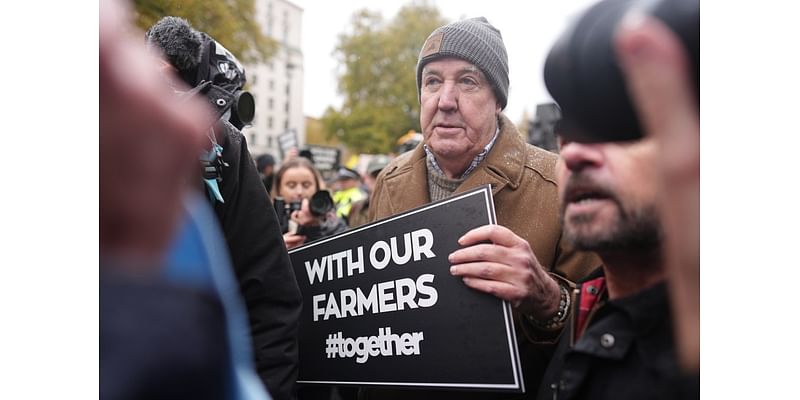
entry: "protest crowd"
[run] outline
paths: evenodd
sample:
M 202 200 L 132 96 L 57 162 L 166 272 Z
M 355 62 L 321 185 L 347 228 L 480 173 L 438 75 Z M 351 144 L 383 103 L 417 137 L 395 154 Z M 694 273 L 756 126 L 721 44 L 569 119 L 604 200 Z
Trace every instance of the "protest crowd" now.
M 544 69 L 546 82 L 563 115 L 557 127 L 558 151 L 548 151 L 529 143 L 504 112 L 512 86 L 502 28 L 479 16 L 450 23 L 426 33 L 415 67 L 421 140 L 396 153 L 373 155 L 364 163 L 322 174 L 310 152 L 294 147 L 281 154 L 251 154 L 241 131 L 248 119 L 235 107 L 248 79 L 236 55 L 185 19 L 167 15 L 143 33 L 132 28 L 130 4 L 122 0 L 100 2 L 100 399 L 683 399 L 700 397 L 699 236 L 699 54 L 699 1 L 663 0 L 648 13 L 614 0 L 601 0 L 592 10 L 615 7 L 613 13 L 588 14 L 554 46 Z M 697 32 L 674 31 L 675 3 L 697 14 Z M 449 341 L 463 347 L 455 357 L 424 358 Z M 572 44 L 604 36 L 609 40 L 604 53 Z M 485 304 L 497 306 L 497 324 L 474 314 Z M 604 57 L 616 70 L 580 66 Z M 487 196 L 476 213 L 465 204 L 476 194 Z M 506 376 L 494 362 L 507 356 L 512 369 Z M 305 339 L 317 329 L 326 346 Z M 405 228 L 403 218 L 417 218 L 422 225 Z M 595 22 L 601 26 L 587 40 L 585 28 Z M 507 348 L 494 351 L 492 334 Z M 337 243 L 348 243 L 347 250 L 332 250 Z

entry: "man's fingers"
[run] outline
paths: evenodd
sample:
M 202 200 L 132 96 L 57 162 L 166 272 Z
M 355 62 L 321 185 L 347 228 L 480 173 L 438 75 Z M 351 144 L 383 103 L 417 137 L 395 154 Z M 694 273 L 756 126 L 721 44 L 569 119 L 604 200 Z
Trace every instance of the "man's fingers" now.
M 510 302 L 512 303 L 512 306 L 517 307 L 521 301 L 525 296 L 524 290 L 509 283 L 468 277 L 461 278 L 468 287 L 494 296 Z
M 458 264 L 477 261 L 505 261 L 502 255 L 503 248 L 492 244 L 478 244 L 457 250 L 448 256 L 448 261 L 452 264 Z
M 617 53 L 626 76 L 627 86 L 644 128 L 651 135 L 658 136 L 664 134 L 696 133 L 699 125 L 699 111 L 694 83 L 690 77 L 688 58 L 679 39 L 662 23 L 655 19 L 641 15 L 628 15 L 616 33 L 615 42 Z
M 452 265 L 450 269 L 451 274 L 456 276 L 473 277 L 490 280 L 504 281 L 507 282 L 511 280 L 509 276 L 513 274 L 513 269 L 506 265 L 493 262 L 470 262 L 472 263 L 467 263 Z
M 521 243 L 522 239 L 519 237 L 506 227 L 499 225 L 493 225 L 489 224 L 473 229 L 468 232 L 459 239 L 458 243 L 463 246 L 468 246 L 482 242 L 490 242 L 501 246 L 512 247 Z

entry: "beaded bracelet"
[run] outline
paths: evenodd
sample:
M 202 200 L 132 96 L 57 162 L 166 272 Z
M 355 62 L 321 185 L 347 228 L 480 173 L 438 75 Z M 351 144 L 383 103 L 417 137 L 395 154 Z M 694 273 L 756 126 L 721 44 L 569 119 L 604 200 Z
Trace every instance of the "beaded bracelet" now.
M 548 320 L 543 322 L 529 315 L 526 315 L 527 319 L 537 327 L 542 329 L 553 330 L 561 327 L 565 322 L 569 312 L 571 301 L 569 290 L 562 285 L 559 284 L 560 292 L 559 308 L 555 316 Z

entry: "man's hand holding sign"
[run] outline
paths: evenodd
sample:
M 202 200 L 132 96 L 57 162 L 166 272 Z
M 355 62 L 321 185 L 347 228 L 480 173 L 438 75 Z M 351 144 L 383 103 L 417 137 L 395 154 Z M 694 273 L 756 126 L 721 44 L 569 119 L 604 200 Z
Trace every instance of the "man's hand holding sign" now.
M 462 277 L 465 284 L 472 288 L 498 297 L 509 302 L 521 312 L 541 321 L 545 321 L 557 314 L 559 306 L 559 285 L 541 266 L 527 242 L 505 227 L 498 225 L 485 225 L 470 231 L 459 239 L 458 243 L 466 247 L 450 254 L 449 261 L 453 264 L 450 269 L 451 274 Z

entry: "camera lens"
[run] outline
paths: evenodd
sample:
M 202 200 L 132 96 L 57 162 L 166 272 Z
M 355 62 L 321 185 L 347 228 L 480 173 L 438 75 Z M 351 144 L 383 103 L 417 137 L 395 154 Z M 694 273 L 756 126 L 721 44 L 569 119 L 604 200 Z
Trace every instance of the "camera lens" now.
M 250 124 L 254 118 L 255 108 L 254 97 L 249 92 L 243 91 L 239 91 L 235 93 L 235 100 L 233 104 L 232 117 L 236 119 L 239 124 L 244 125 Z M 237 126 L 237 123 L 233 124 Z
M 695 80 L 699 96 L 699 0 L 664 0 L 655 2 L 642 0 L 606 0 L 593 5 L 555 43 L 546 60 L 544 71 L 545 83 L 554 100 L 559 104 L 564 120 L 559 126 L 559 134 L 570 140 L 589 142 L 634 140 L 642 137 L 642 130 L 628 94 L 614 50 L 613 38 L 617 27 L 624 16 L 631 10 L 651 15 L 661 20 L 680 37 L 695 69 Z
M 333 209 L 334 204 L 331 196 L 329 192 L 325 190 L 320 190 L 315 193 L 311 198 L 309 203 L 309 207 L 312 214 L 317 217 L 323 216 Z

